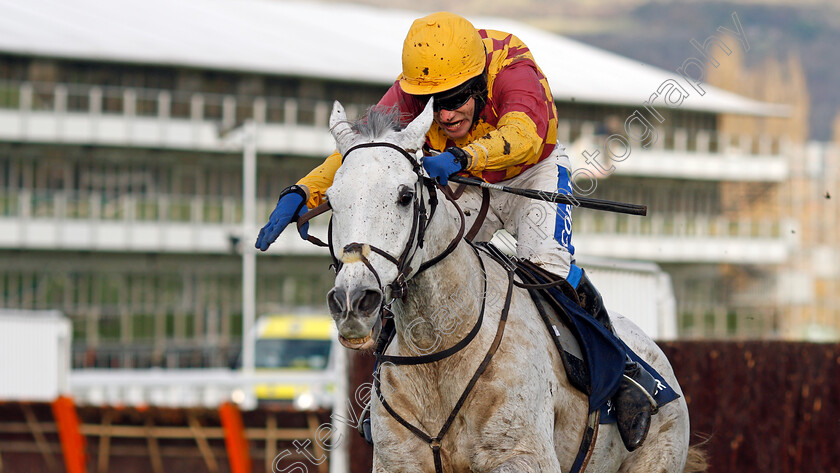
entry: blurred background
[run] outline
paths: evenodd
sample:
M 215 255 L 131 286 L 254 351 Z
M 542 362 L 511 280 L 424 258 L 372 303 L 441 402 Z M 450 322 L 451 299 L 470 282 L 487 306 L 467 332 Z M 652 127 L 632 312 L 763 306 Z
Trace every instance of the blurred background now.
M 334 280 L 328 253 L 287 232 L 264 254 L 252 246 L 279 193 L 321 162 L 334 148 L 326 123 L 334 100 L 340 100 L 352 118 L 376 102 L 399 74 L 401 43 L 413 19 L 441 9 L 465 15 L 478 27 L 512 32 L 528 45 L 551 85 L 559 113 L 558 138 L 569 149 L 580 189 L 592 188 L 591 197 L 648 205 L 649 215 L 639 217 L 576 209 L 573 222 L 577 255 L 612 308 L 632 318 L 661 344 L 675 364 L 692 411 L 696 441 L 707 439 L 712 471 L 838 471 L 840 452 L 830 441 L 840 429 L 840 206 L 840 47 L 840 5 L 833 1 L 508 1 L 376 0 L 342 3 L 269 0 L 29 0 L 0 2 L 0 472 L 78 471 L 294 471 L 368 471 L 370 451 L 349 428 L 333 446 L 319 436 L 331 418 L 344 429 L 361 412 L 353 391 L 371 375 L 371 357 L 346 354 L 337 344 L 324 299 Z M 611 146 L 603 140 L 616 132 L 630 146 Z M 327 220 L 316 219 L 311 232 L 325 235 Z M 601 152 L 596 164 L 583 156 Z

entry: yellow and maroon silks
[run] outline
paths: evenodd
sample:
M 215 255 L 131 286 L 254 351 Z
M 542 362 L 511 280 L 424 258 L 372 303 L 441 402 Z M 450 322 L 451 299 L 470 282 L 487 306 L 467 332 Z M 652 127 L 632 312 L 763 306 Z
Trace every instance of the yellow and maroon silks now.
M 557 140 L 557 113 L 547 80 L 535 62 L 527 46 L 514 35 L 492 30 L 478 30 L 487 51 L 486 65 L 488 76 L 488 100 L 479 120 L 465 137 L 455 142 L 450 141 L 438 124 L 433 123 L 427 135 L 427 144 L 433 149 L 441 151 L 450 146 L 462 147 L 470 156 L 470 162 L 466 172 L 489 182 L 499 182 L 515 176 L 550 155 Z M 341 155 L 335 151 L 319 166 L 298 182 L 309 189 L 310 197 L 307 203 L 311 209 L 323 202 L 324 194 L 332 184 L 335 173 L 341 164 Z M 386 107 L 397 106 L 407 122 L 419 115 L 426 104 L 420 98 L 403 92 L 397 80 L 377 105 Z

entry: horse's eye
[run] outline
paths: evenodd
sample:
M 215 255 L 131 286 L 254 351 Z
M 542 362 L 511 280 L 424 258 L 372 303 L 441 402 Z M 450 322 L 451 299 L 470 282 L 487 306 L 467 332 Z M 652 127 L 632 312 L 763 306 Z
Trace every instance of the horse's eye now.
M 406 186 L 402 186 L 399 190 L 397 203 L 402 206 L 407 206 L 413 202 L 414 196 L 414 190 Z

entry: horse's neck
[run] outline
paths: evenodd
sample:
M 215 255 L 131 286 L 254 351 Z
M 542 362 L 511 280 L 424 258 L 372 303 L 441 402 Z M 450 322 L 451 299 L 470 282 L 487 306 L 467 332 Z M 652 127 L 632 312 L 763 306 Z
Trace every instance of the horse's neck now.
M 398 332 L 400 353 L 406 355 L 417 355 L 440 350 L 448 347 L 465 337 L 473 327 L 481 310 L 485 289 L 485 278 L 478 257 L 467 243 L 462 240 L 451 254 L 409 281 L 408 295 L 405 301 L 398 304 L 396 326 Z M 451 212 L 457 213 L 443 196 L 439 194 L 439 199 L 443 202 L 433 218 L 426 234 L 425 250 L 426 260 L 442 254 L 457 235 L 460 222 L 451 218 Z

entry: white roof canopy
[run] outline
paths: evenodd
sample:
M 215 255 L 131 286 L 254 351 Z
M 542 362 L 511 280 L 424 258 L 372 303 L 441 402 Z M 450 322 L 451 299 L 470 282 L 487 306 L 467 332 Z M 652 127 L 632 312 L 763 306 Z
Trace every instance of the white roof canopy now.
M 316 77 L 346 81 L 389 84 L 400 74 L 402 42 L 412 20 L 428 13 L 381 9 L 356 5 L 257 0 L 0 0 L 0 51 L 14 54 L 255 72 L 288 76 Z M 785 107 L 758 102 L 703 84 L 706 93 L 702 96 L 676 73 L 660 69 L 519 23 L 498 18 L 469 18 L 476 27 L 502 30 L 516 35 L 527 44 L 548 79 L 556 100 L 635 106 L 641 106 L 669 78 L 678 82 L 691 95 L 678 107 L 690 110 L 763 115 L 784 114 Z M 686 60 L 694 54 L 686 38 Z

